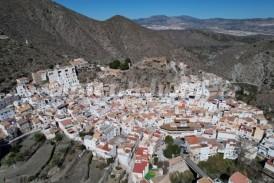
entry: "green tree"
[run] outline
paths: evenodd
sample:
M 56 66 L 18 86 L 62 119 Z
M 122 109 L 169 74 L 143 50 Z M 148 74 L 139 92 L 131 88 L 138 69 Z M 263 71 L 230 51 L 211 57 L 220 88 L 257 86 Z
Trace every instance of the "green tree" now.
M 181 151 L 180 147 L 176 144 L 172 144 L 174 145 L 171 145 L 172 153 L 177 156 L 178 155 L 179 155 Z
M 62 157 L 62 153 L 58 152 L 53 156 L 53 157 L 50 163 L 52 167 L 56 166 L 60 167 L 62 165 L 63 161 Z
M 167 158 L 172 158 L 177 156 L 180 155 L 181 150 L 179 146 L 175 144 L 168 144 L 166 148 L 163 153 L 165 154 L 163 155 Z
M 203 170 L 211 177 L 219 177 L 223 174 L 226 175 L 230 175 L 234 172 L 240 169 L 240 164 L 237 168 L 236 161 L 227 159 L 223 159 L 223 155 L 219 154 L 217 154 L 217 155 L 209 157 L 210 158 L 206 161 L 203 161 L 199 162 L 198 166 Z
M 172 137 L 168 135 L 165 137 L 165 143 L 168 144 L 173 144 L 174 141 Z
M 63 139 L 63 135 L 61 133 L 57 133 L 55 137 L 55 139 L 58 143 L 59 142 Z
M 157 164 L 159 162 L 159 158 L 158 157 L 154 157 L 154 164 Z
M 130 58 L 126 58 L 125 61 L 127 63 L 131 63 L 131 62 Z
M 107 160 L 107 164 L 109 165 L 113 163 L 114 163 L 115 159 L 114 161 L 114 158 L 108 158 Z
M 170 159 L 171 157 L 172 159 L 173 152 L 172 154 L 172 150 L 173 149 L 169 148 L 169 146 L 165 149 L 164 149 L 163 153 L 165 157 Z
M 35 135 L 34 133 L 34 140 L 37 142 L 41 142 L 46 140 L 46 136 L 45 138 L 44 134 L 40 133 L 36 133 Z
M 87 135 L 89 134 L 83 131 L 81 132 L 79 132 L 79 136 L 82 138 L 83 138 Z
M 190 171 L 188 170 L 184 172 L 175 172 L 170 174 L 170 179 L 171 183 L 192 183 L 194 179 L 193 173 Z
M 19 149 L 23 146 L 20 144 L 15 144 L 17 145 L 13 145 L 10 151 L 16 153 L 17 153 L 21 150 Z
M 109 64 L 109 67 L 112 69 L 120 69 L 121 63 L 119 60 L 115 60 Z
M 123 70 L 128 70 L 129 68 L 129 67 L 128 63 L 123 63 L 120 65 L 120 69 Z
M 126 58 L 125 61 L 125 63 L 130 64 L 132 63 L 130 58 Z

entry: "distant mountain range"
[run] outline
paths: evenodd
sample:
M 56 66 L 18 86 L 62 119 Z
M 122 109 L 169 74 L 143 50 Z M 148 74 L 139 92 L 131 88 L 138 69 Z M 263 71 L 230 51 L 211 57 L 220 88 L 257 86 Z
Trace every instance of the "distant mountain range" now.
M 177 30 L 194 29 L 209 30 L 220 33 L 223 33 L 235 35 L 252 35 L 259 34 L 274 35 L 274 18 L 266 18 L 244 19 L 224 19 L 220 18 L 204 19 L 200 19 L 189 16 L 173 16 L 171 17 L 163 15 L 159 15 L 157 16 L 152 16 L 148 18 L 144 18 L 133 20 L 137 23 L 143 26 L 151 29 L 160 30 L 166 30 L 168 29 Z

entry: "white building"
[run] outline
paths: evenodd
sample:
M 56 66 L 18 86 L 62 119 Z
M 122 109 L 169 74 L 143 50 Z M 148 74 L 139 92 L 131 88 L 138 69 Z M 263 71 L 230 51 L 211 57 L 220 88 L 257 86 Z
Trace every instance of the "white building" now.
M 96 149 L 96 145 L 100 144 L 99 143 L 97 139 L 92 137 L 93 136 L 86 135 L 84 138 L 84 142 L 83 142 L 85 147 L 87 148 L 85 149 L 92 151 Z
M 81 141 L 81 137 L 80 139 L 78 131 L 77 129 L 73 123 L 72 123 L 71 119 L 66 119 L 58 122 L 59 124 L 60 129 L 64 132 L 67 137 L 76 141 Z
M 103 89 L 104 87 L 102 82 L 94 82 L 93 87 L 94 85 L 94 87 L 93 91 L 94 95 L 99 97 L 103 96 L 103 92 L 104 94 Z
M 30 86 L 28 85 L 30 81 L 29 80 L 28 78 L 24 77 L 22 78 L 20 78 L 16 80 L 17 82 L 16 91 L 19 96 L 24 97 L 30 97 L 35 89 L 33 86 Z
M 274 173 L 274 158 L 270 158 L 272 159 L 267 160 L 265 164 L 264 169 L 266 169 L 266 170 L 271 172 Z
M 3 120 L 7 119 L 12 118 L 15 116 L 15 107 L 13 105 L 9 105 L 11 106 L 8 106 L 0 110 L 0 121 Z
M 223 158 L 225 159 L 229 159 L 234 160 L 238 158 L 238 147 L 236 141 L 228 141 L 225 143 L 224 154 Z
M 269 157 L 274 157 L 274 136 L 272 135 L 273 136 L 268 136 L 264 138 L 262 142 L 259 144 L 258 149 L 258 154 L 259 154 L 264 157 L 271 158 Z
M 115 157 L 116 155 L 116 147 L 110 144 L 102 142 L 100 142 L 100 140 L 95 137 L 87 136 L 85 136 L 84 139 L 84 146 L 85 146 L 87 150 L 92 151 L 93 155 L 99 157 L 106 159 Z
M 57 65 L 55 69 L 51 70 L 49 70 L 47 74 L 49 82 L 51 83 L 56 82 L 65 88 L 64 89 L 64 90 L 68 90 L 70 88 L 79 84 L 79 81 L 77 77 L 75 67 L 73 66 L 68 66 L 60 67 Z
M 217 140 L 222 141 L 233 140 L 237 140 L 238 138 L 236 134 L 224 131 L 218 131 L 217 136 Z

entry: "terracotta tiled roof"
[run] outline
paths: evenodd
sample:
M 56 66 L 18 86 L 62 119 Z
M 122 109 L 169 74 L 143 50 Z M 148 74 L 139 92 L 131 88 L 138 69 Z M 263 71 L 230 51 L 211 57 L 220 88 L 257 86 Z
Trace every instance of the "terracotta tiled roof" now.
M 136 154 L 137 157 L 138 155 L 141 156 L 147 156 L 148 154 L 148 148 L 142 147 L 138 147 L 136 150 L 135 154 Z
M 189 144 L 191 145 L 195 144 L 199 144 L 200 143 L 199 138 L 193 135 L 194 136 L 189 136 L 185 137 L 185 141 Z
M 73 122 L 69 119 L 62 121 L 61 123 L 65 126 L 71 125 L 72 123 Z
M 145 171 L 146 166 L 148 166 L 148 162 L 142 162 L 140 163 L 135 163 L 134 165 L 133 172 L 136 173 L 143 173 L 144 169 Z
M 246 176 L 239 172 L 236 172 L 232 174 L 229 179 L 231 183 L 249 183 L 249 180 Z
M 214 181 L 208 177 L 204 177 L 200 179 L 196 182 L 199 183 L 214 183 Z

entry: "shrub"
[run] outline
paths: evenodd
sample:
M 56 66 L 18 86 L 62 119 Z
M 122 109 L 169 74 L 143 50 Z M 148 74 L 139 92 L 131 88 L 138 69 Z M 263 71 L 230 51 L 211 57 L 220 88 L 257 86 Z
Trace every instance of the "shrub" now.
M 168 135 L 168 136 L 165 137 L 165 142 L 167 145 L 167 146 L 163 153 L 164 153 L 164 156 L 168 158 L 173 158 L 171 157 L 176 156 L 180 155 L 181 150 L 179 146 L 177 144 L 173 144 L 174 142 L 173 138 L 172 137 Z
M 41 142 L 47 139 L 46 138 L 42 133 L 37 133 L 35 134 L 34 135 L 34 140 L 37 142 Z
M 130 58 L 126 58 L 125 61 L 125 63 L 131 63 L 131 59 Z
M 11 152 L 17 153 L 18 151 L 19 153 L 19 151 L 22 146 L 21 144 L 17 144 L 13 146 L 12 145 Z
M 112 69 L 128 70 L 129 69 L 129 65 L 131 62 L 131 61 L 128 57 L 124 62 L 118 61 L 120 60 L 115 60 L 110 63 L 109 66 L 111 69 Z
M 86 135 L 88 134 L 86 133 L 82 131 L 83 132 L 79 132 L 79 136 L 82 138 Z
M 109 158 L 108 157 L 107 162 L 108 165 L 114 163 L 114 158 Z
M 168 144 L 173 144 L 174 141 L 172 137 L 168 135 L 165 137 L 165 143 Z
M 51 164 L 52 166 L 56 166 L 60 167 L 62 164 L 62 154 L 58 152 L 57 153 L 57 154 L 53 156 L 52 161 L 51 159 Z
M 115 60 L 109 64 L 109 67 L 112 69 L 119 69 L 121 64 L 119 60 Z
M 2 163 L 8 166 L 9 166 L 16 163 L 15 159 L 16 153 L 12 152 L 10 153 L 3 159 Z
M 166 148 L 163 153 L 165 154 L 163 155 L 167 158 L 173 158 L 173 156 L 177 156 L 180 155 L 181 150 L 179 146 L 175 144 L 168 144 Z
M 120 69 L 123 70 L 128 70 L 129 68 L 129 67 L 128 63 L 123 63 L 120 65 Z
M 158 157 L 154 157 L 154 164 L 157 164 L 159 161 Z
M 188 170 L 184 172 L 175 172 L 170 174 L 170 179 L 171 183 L 189 183 L 193 182 L 194 178 L 194 177 L 191 171 Z
M 217 155 L 210 157 L 209 158 L 207 161 L 203 161 L 199 162 L 198 166 L 202 169 L 211 177 L 220 177 L 223 173 L 223 177 L 225 175 L 230 175 L 234 172 L 237 171 L 238 168 L 235 161 L 234 160 L 224 159 L 223 160 L 223 156 L 221 154 L 217 154 Z
M 63 139 L 63 135 L 59 133 L 57 133 L 55 137 L 55 140 L 58 142 L 62 140 Z

